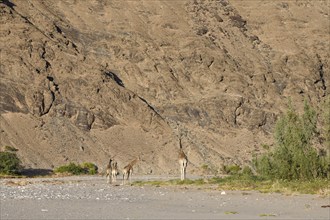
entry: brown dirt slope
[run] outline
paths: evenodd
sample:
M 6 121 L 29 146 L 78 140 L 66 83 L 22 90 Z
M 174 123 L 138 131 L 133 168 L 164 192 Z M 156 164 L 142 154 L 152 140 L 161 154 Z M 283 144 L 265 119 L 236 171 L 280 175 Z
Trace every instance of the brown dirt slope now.
M 28 167 L 49 168 L 70 162 L 94 162 L 102 169 L 106 164 L 110 155 L 115 157 L 121 167 L 137 156 L 142 158 L 135 171 L 143 173 L 179 173 L 176 160 L 179 136 L 189 159 L 189 172 L 198 172 L 203 164 L 218 172 L 222 165 L 231 163 L 244 164 L 250 160 L 252 153 L 259 152 L 262 144 L 272 144 L 272 129 L 279 114 L 286 109 L 289 96 L 300 110 L 304 99 L 310 100 L 317 108 L 329 94 L 330 83 L 329 62 L 329 1 L 258 1 L 196 0 L 192 1 L 174 0 L 109 1 L 103 0 L 81 1 L 2 0 L 0 4 L 1 50 L 1 101 L 1 146 L 9 145 L 17 148 L 24 165 Z

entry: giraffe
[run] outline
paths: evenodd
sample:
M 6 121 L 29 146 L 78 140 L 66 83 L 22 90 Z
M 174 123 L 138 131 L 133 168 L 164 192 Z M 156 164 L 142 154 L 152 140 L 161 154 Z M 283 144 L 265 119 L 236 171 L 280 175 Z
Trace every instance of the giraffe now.
M 122 172 L 123 174 L 123 180 L 122 184 L 125 185 L 127 179 L 128 180 L 129 180 L 130 183 L 131 181 L 130 175 L 131 176 L 133 171 L 133 167 L 140 159 L 140 157 L 137 158 L 132 161 L 127 165 L 124 168 Z
M 114 162 L 113 165 L 111 173 L 112 178 L 112 182 L 114 182 L 115 183 L 117 179 L 117 175 L 119 175 L 118 167 L 117 162 Z
M 184 180 L 186 177 L 186 169 L 188 161 L 186 154 L 184 153 L 182 149 L 181 138 L 180 139 L 180 147 L 178 160 L 180 165 L 181 176 L 181 180 Z
M 109 162 L 106 169 L 106 173 L 107 183 L 111 183 L 112 181 L 112 176 L 111 176 L 113 168 L 112 167 L 112 159 L 110 158 Z

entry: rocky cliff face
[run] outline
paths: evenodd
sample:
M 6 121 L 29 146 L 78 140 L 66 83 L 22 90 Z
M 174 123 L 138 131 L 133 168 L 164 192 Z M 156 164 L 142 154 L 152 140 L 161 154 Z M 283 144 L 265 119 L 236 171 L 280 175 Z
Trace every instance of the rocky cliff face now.
M 180 137 L 190 162 L 190 172 L 200 172 L 202 165 L 207 165 L 214 171 L 220 170 L 223 164 L 233 163 L 244 164 L 250 160 L 252 153 L 260 151 L 262 144 L 272 144 L 272 130 L 277 117 L 286 108 L 289 96 L 299 109 L 306 98 L 318 107 L 329 94 L 330 83 L 329 62 L 329 1 L 229 1 L 225 0 L 165 1 L 107 1 L 103 0 L 81 1 L 2 0 L 0 4 L 1 14 L 1 146 L 10 145 L 19 149 L 18 153 L 27 167 L 49 168 L 69 162 L 94 162 L 102 169 L 106 164 L 110 155 L 115 156 L 121 167 L 139 155 L 142 159 L 136 170 L 142 173 L 178 173 L 176 160 Z

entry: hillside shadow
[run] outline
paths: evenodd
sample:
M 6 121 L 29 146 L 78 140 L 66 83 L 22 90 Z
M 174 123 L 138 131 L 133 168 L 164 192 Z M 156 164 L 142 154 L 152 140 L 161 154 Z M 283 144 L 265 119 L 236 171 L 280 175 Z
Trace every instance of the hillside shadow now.
M 2 0 L 2 3 L 6 5 L 11 8 L 13 8 L 15 5 L 16 7 L 16 5 L 8 0 Z
M 52 175 L 54 173 L 53 170 L 49 169 L 34 169 L 31 168 L 27 169 L 23 169 L 20 174 L 28 177 L 45 176 Z

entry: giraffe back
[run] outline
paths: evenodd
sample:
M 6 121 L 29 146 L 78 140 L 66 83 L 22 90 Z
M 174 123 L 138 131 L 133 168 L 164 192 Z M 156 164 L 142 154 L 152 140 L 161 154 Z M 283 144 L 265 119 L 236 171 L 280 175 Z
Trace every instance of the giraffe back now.
M 129 163 L 129 164 L 124 167 L 124 170 L 131 170 L 135 164 L 139 161 L 139 158 L 137 158 L 135 159 Z
M 179 153 L 179 159 L 181 160 L 184 159 L 182 160 L 187 160 L 187 157 L 185 153 L 183 152 L 182 148 L 180 148 Z

